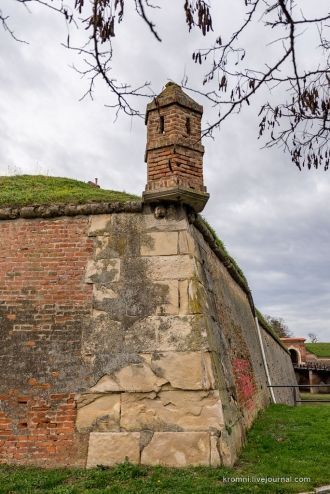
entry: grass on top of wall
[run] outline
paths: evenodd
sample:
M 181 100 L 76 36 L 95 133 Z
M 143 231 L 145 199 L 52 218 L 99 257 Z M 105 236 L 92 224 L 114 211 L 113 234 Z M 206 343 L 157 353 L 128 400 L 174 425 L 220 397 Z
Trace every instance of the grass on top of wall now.
M 41 205 L 58 204 L 60 203 L 81 204 L 89 202 L 123 202 L 141 200 L 138 196 L 116 191 L 101 189 L 92 186 L 84 182 L 72 179 L 39 175 L 17 175 L 15 176 L 4 176 L 0 177 L 0 206 L 12 206 Z
M 314 354 L 318 357 L 322 358 L 330 358 L 330 342 L 321 342 L 319 343 L 306 343 L 305 345 L 308 351 Z
M 313 487 L 329 484 L 329 451 L 328 438 L 330 434 L 330 415 L 326 407 L 272 405 L 258 417 L 247 437 L 247 443 L 236 466 L 232 468 L 224 467 L 201 467 L 178 469 L 171 468 L 138 466 L 127 463 L 111 468 L 100 468 L 88 470 L 76 469 L 56 469 L 46 470 L 39 468 L 29 468 L 0 465 L 0 494 L 156 494 L 160 493 L 195 494 L 253 494 L 287 494 L 311 491 Z

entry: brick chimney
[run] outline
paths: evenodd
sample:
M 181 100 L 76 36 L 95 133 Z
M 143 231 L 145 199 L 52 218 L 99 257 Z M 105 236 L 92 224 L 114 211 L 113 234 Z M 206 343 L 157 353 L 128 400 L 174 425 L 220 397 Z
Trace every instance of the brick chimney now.
M 178 202 L 188 205 L 197 212 L 202 211 L 209 197 L 203 182 L 203 160 L 204 148 L 201 142 L 201 122 L 203 107 L 184 93 L 179 85 L 169 81 L 161 93 L 147 107 L 146 114 L 147 136 L 147 144 L 145 158 L 147 165 L 147 184 L 143 196 L 144 202 L 154 203 L 161 202 Z

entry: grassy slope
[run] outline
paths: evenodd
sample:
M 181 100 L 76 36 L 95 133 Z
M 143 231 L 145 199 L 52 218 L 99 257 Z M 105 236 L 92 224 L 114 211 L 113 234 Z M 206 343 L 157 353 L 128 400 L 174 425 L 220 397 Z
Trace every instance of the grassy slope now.
M 294 408 L 282 405 L 272 405 L 256 421 L 248 436 L 247 444 L 236 467 L 232 468 L 190 468 L 178 470 L 158 467 L 154 468 L 140 467 L 128 464 L 109 469 L 77 470 L 71 469 L 48 470 L 8 467 L 0 466 L 0 494 L 16 493 L 33 494 L 47 493 L 52 494 L 140 494 L 166 493 L 189 494 L 249 493 L 266 494 L 286 494 L 307 491 L 315 486 L 328 484 L 330 480 L 328 439 L 330 432 L 330 416 L 326 407 L 311 407 L 306 405 Z M 249 477 L 311 477 L 311 482 L 259 483 L 223 483 L 223 477 Z
M 322 343 L 307 343 L 305 344 L 308 351 L 314 354 L 319 357 L 330 358 L 330 342 L 326 342 Z
M 37 204 L 46 204 L 67 203 L 80 204 L 90 202 L 124 202 L 132 200 L 139 200 L 139 197 L 121 192 L 101 189 L 91 186 L 86 183 L 72 179 L 46 176 L 18 175 L 19 176 L 0 177 L 0 206 L 19 206 Z

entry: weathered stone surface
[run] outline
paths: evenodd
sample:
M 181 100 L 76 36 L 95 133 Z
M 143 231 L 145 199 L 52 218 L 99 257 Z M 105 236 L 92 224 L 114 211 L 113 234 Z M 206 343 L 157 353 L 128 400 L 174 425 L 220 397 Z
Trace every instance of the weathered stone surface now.
M 142 256 L 149 256 L 176 255 L 178 252 L 178 239 L 179 235 L 178 232 L 151 232 L 145 234 L 141 236 L 141 252 L 140 250 Z
M 220 430 L 224 427 L 224 423 L 221 404 L 218 391 L 188 391 L 175 390 L 171 391 L 160 391 L 159 393 L 139 394 L 122 394 L 121 420 L 120 424 L 122 429 L 129 430 L 141 430 L 145 429 L 159 431 L 197 431 Z
M 153 354 L 151 362 L 151 367 L 156 374 L 170 383 L 172 387 L 189 390 L 206 390 L 215 388 L 214 379 L 210 356 L 209 352 L 163 352 L 158 354 Z
M 98 285 L 93 285 L 93 297 L 96 302 L 102 302 L 107 299 L 117 299 L 119 295 L 118 294 L 118 293 L 111 288 L 107 287 L 106 286 L 97 284 Z
M 112 235 L 108 236 L 104 235 L 96 237 L 95 256 L 96 259 L 108 259 L 121 257 L 125 255 L 127 247 L 127 232 L 123 232 L 123 234 Z
M 209 348 L 207 338 L 206 330 L 203 317 L 191 315 L 183 316 L 167 315 L 169 316 L 155 316 L 147 317 L 134 323 L 124 334 L 125 348 L 129 351 L 145 352 L 168 351 L 206 350 Z
M 81 346 L 81 351 L 83 358 L 88 357 L 94 361 L 100 353 L 110 354 L 116 351 L 120 352 L 124 345 L 123 340 L 124 336 L 121 322 L 113 321 L 109 315 L 102 311 L 93 310 L 91 324 L 87 325 L 83 328 L 83 336 Z
M 169 206 L 171 207 L 166 208 L 166 216 L 161 218 L 156 218 L 153 213 L 145 214 L 144 219 L 144 227 L 145 231 L 168 231 L 172 232 L 175 231 L 186 230 L 189 225 L 186 216 L 185 212 L 181 209 L 177 209 L 173 206 Z
M 196 257 L 196 258 L 200 258 L 200 252 L 198 246 L 198 244 L 193 237 L 190 232 L 186 230 L 187 231 L 180 231 L 179 234 L 179 253 L 182 254 L 190 254 Z
M 140 459 L 140 448 L 139 444 L 140 438 L 140 433 L 136 432 L 94 432 L 90 434 L 87 461 L 87 468 L 95 467 L 99 465 L 108 466 L 112 466 L 119 463 L 122 463 L 127 460 L 132 463 L 139 463 Z
M 179 310 L 179 280 L 168 280 L 163 282 L 161 281 L 157 282 L 157 285 L 162 285 L 165 289 L 165 302 L 156 308 L 156 314 L 161 315 L 173 315 L 178 314 Z
M 93 261 L 95 260 L 88 261 L 85 278 L 85 283 L 107 283 L 119 281 L 120 277 L 120 259 L 104 259 L 106 260 L 101 260 Z
M 179 289 L 180 307 L 179 314 L 195 314 L 202 313 L 206 298 L 205 290 L 202 284 L 195 279 L 188 279 L 184 280 L 179 280 Z
M 221 465 L 221 459 L 219 451 L 219 447 L 218 445 L 219 439 L 218 435 L 213 435 L 213 433 L 210 437 L 210 465 L 216 467 Z
M 158 344 L 156 350 L 163 351 L 181 351 L 208 350 L 209 346 L 204 322 L 202 317 L 189 315 L 182 317 L 173 317 L 162 320 L 158 327 L 157 340 Z
M 193 258 L 188 255 L 175 255 L 171 256 L 162 256 L 152 257 L 146 258 L 147 262 L 147 269 L 148 277 L 153 280 L 182 279 L 187 278 L 191 278 L 194 276 L 196 268 L 195 263 Z
M 97 215 L 91 216 L 90 221 L 88 232 L 89 237 L 90 236 L 94 236 L 108 232 L 111 226 L 111 222 L 112 216 L 109 214 L 99 214 L 101 215 Z
M 93 394 L 90 393 L 81 395 L 77 402 L 77 412 L 76 427 L 79 432 L 85 432 L 91 429 L 94 431 L 112 431 L 119 430 L 120 406 L 120 394 Z
M 210 464 L 210 440 L 208 432 L 155 432 L 151 441 L 143 450 L 141 456 L 141 463 L 148 465 L 162 465 L 170 467 L 184 467 L 189 465 L 193 466 Z
M 91 392 L 109 392 L 113 391 L 116 392 L 120 391 L 139 392 L 143 392 L 158 391 L 167 380 L 155 374 L 146 361 L 142 363 L 134 363 L 122 368 L 110 375 L 106 375 L 101 378 L 96 385 L 91 388 Z
M 218 450 L 221 457 L 222 465 L 229 466 L 233 465 L 243 444 L 242 423 L 236 423 L 233 427 L 228 427 L 228 421 L 227 423 L 227 430 L 223 430 L 219 438 L 218 443 Z

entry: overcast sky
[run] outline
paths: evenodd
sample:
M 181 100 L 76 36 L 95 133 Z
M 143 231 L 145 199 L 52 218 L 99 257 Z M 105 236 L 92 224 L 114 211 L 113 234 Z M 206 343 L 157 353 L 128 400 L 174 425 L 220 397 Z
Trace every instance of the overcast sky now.
M 248 278 L 256 306 L 264 313 L 283 318 L 295 336 L 306 336 L 311 332 L 316 333 L 321 341 L 330 341 L 330 263 L 329 256 L 330 234 L 329 200 L 330 196 L 330 172 L 299 170 L 291 163 L 288 155 L 277 149 L 261 149 L 262 144 L 257 138 L 258 125 L 255 108 L 251 105 L 245 112 L 228 120 L 214 140 L 203 140 L 206 150 L 204 159 L 205 183 L 211 196 L 203 214 L 213 226 Z M 102 187 L 141 194 L 146 182 L 146 166 L 144 162 L 146 131 L 143 120 L 120 117 L 114 124 L 114 113 L 103 105 L 111 102 L 110 95 L 101 84 L 97 86 L 93 102 L 88 98 L 78 101 L 89 85 L 70 66 L 82 62 L 60 45 L 67 37 L 67 26 L 60 17 L 44 8 L 33 8 L 31 14 L 14 0 L 1 0 L 1 9 L 11 15 L 11 25 L 17 36 L 29 42 L 25 44 L 16 42 L 0 29 L 0 175 L 23 173 L 71 177 L 85 181 L 98 177 Z M 206 44 L 197 31 L 187 34 L 181 1 L 172 2 L 165 12 L 156 11 L 152 13 L 158 24 L 163 43 L 157 43 L 137 16 L 129 15 L 116 32 L 114 71 L 119 80 L 130 80 L 137 84 L 151 80 L 153 90 L 158 94 L 169 79 L 178 82 L 188 73 L 190 83 L 196 87 L 200 86 L 200 75 L 191 62 L 191 51 Z M 219 0 L 214 6 L 215 34 L 221 19 L 223 25 L 222 36 L 231 31 L 239 17 L 241 1 L 228 2 Z M 261 62 L 268 41 L 257 28 L 247 35 L 245 41 L 252 49 L 252 58 Z M 313 56 L 308 40 L 302 47 L 302 63 L 308 64 Z M 204 124 L 213 116 L 206 105 L 204 116 Z M 269 47 L 269 56 L 276 56 L 276 45 Z M 142 110 L 147 101 L 138 101 Z M 201 104 L 205 102 L 194 96 Z M 167 4 L 160 0 L 159 5 Z

